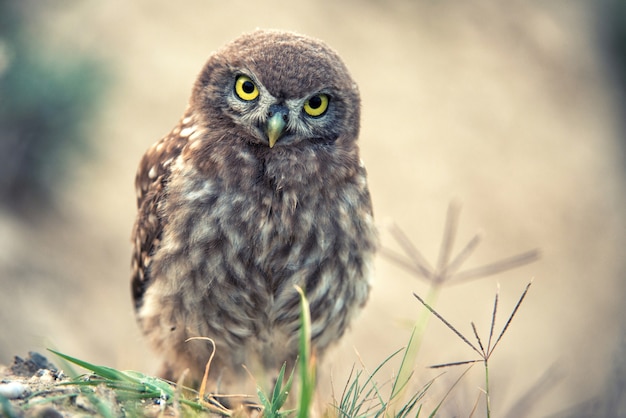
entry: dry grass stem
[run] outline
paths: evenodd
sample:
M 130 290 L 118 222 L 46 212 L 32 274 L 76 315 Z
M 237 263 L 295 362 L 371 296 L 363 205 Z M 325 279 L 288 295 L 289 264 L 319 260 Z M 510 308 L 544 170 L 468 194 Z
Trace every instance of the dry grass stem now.
M 441 321 L 451 330 L 463 341 L 475 351 L 482 357 L 482 352 L 477 348 L 460 332 L 450 323 L 425 301 L 421 297 L 415 293 L 412 294 L 434 315 Z
M 472 418 L 476 412 L 478 407 L 478 405 L 480 401 L 480 395 L 481 397 L 480 393 L 476 398 L 476 400 L 471 411 L 469 415 L 469 418 Z
M 454 274 L 470 256 L 471 256 L 482 240 L 483 236 L 477 233 L 465 246 L 448 266 L 446 270 L 449 276 L 454 275 Z
M 409 257 L 408 260 L 396 254 L 392 251 L 385 248 L 381 248 L 381 253 L 385 256 L 399 263 L 406 268 L 413 270 L 416 274 L 428 279 L 432 279 L 432 273 L 434 270 L 426 259 L 416 247 L 412 243 L 408 237 L 397 225 L 393 223 L 389 225 L 389 230 L 391 234 Z
M 489 264 L 457 273 L 450 277 L 450 281 L 456 283 L 490 276 L 519 267 L 536 261 L 541 257 L 541 253 L 537 248 L 529 251 L 505 258 Z
M 211 342 L 212 346 L 212 351 L 208 361 L 207 362 L 205 367 L 205 371 L 203 377 L 199 392 L 200 399 L 204 398 L 206 390 L 206 386 L 210 369 L 211 363 L 215 355 L 216 347 L 214 340 L 208 337 L 191 337 L 184 341 L 187 342 L 194 340 L 202 340 Z
M 496 294 L 494 300 L 494 306 L 493 310 L 492 315 L 490 330 L 488 342 L 487 352 L 491 352 L 491 345 L 495 326 L 497 311 L 498 304 L 499 298 L 500 286 L 499 284 L 497 285 Z
M 449 322 L 418 295 L 414 293 L 415 297 L 432 313 L 464 342 L 480 355 L 480 359 L 448 363 L 431 366 L 431 368 L 437 368 L 460 365 L 470 363 L 481 361 L 487 362 L 506 332 L 526 296 L 532 281 L 530 281 L 526 286 L 505 324 L 492 347 L 491 345 L 493 333 L 495 325 L 497 309 L 499 298 L 499 286 L 495 296 L 494 309 L 492 315 L 490 327 L 490 332 L 486 351 L 480 338 L 474 322 L 471 322 L 472 331 L 477 342 L 478 348 Z
M 481 340 L 478 333 L 474 322 L 472 320 L 471 325 L 472 329 L 475 337 L 477 341 L 483 356 L 486 354 Z
M 381 255 L 420 278 L 424 279 L 435 286 L 465 281 L 490 276 L 534 262 L 540 258 L 540 251 L 536 249 L 501 259 L 492 263 L 458 272 L 462 266 L 474 252 L 482 240 L 482 234 L 475 234 L 454 258 L 451 257 L 458 229 L 461 205 L 452 202 L 448 208 L 442 241 L 436 268 L 433 268 L 423 255 L 397 225 L 392 223 L 388 227 L 389 232 L 406 255 L 401 255 L 390 249 L 383 247 L 380 251 Z
M 494 308 L 492 314 L 488 343 L 486 351 L 473 321 L 471 324 L 472 330 L 480 350 L 473 344 L 460 332 L 420 297 L 414 293 L 415 297 L 431 312 L 441 321 L 463 341 L 479 354 L 480 359 L 446 363 L 432 366 L 430 368 L 438 368 L 455 366 L 482 361 L 485 369 L 485 388 L 484 390 L 486 402 L 486 409 L 487 417 L 489 418 L 491 410 L 490 399 L 489 368 L 488 361 L 510 325 L 526 295 L 533 281 L 530 281 L 527 285 L 506 322 L 506 323 L 492 347 L 491 345 L 497 312 L 499 297 L 499 285 L 494 300 Z
M 460 213 L 460 205 L 454 202 L 451 202 L 448 208 L 444 230 L 444 233 L 439 254 L 437 266 L 437 270 L 439 274 L 438 280 L 442 280 L 446 277 L 450 259 L 456 236 Z
M 440 401 L 431 415 L 432 416 L 436 415 L 436 412 L 440 409 L 444 402 L 452 392 L 454 388 L 458 385 L 463 378 L 469 371 L 473 366 L 473 364 L 472 364 L 463 371 L 463 372 L 448 389 Z M 435 378 L 436 379 L 442 375 L 440 375 Z
M 497 339 L 490 353 L 493 352 L 507 330 L 512 320 L 516 314 L 523 301 L 526 296 L 529 289 L 532 283 L 532 279 L 527 285 L 525 289 L 519 299 L 500 334 Z M 494 316 L 493 320 L 495 323 L 495 309 L 494 312 Z M 493 324 L 492 327 L 493 329 Z

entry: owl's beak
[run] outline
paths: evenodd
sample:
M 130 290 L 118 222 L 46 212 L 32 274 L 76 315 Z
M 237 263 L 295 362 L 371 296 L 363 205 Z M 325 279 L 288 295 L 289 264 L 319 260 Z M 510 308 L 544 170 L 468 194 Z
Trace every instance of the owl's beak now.
M 266 124 L 266 132 L 268 139 L 269 143 L 269 147 L 272 148 L 284 132 L 288 115 L 288 109 L 282 106 L 274 105 L 270 107 L 270 110 Z

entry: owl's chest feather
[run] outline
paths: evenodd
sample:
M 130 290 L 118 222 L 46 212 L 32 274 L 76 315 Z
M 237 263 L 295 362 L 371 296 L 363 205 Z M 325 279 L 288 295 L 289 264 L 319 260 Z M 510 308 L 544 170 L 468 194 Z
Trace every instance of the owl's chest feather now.
M 326 200 L 325 193 L 310 193 L 315 187 L 304 185 L 299 190 L 283 187 L 273 178 L 256 175 L 246 176 L 247 169 L 243 168 L 238 172 L 240 176 L 237 182 L 227 181 L 219 177 L 209 178 L 202 176 L 195 170 L 190 170 L 175 178 L 168 187 L 168 198 L 164 205 L 170 205 L 163 211 L 168 214 L 165 232 L 169 237 L 163 241 L 177 244 L 161 250 L 165 253 L 169 252 L 172 257 L 185 258 L 191 276 L 203 276 L 196 279 L 212 285 L 243 286 L 261 283 L 266 289 L 256 289 L 274 294 L 287 284 L 297 280 L 292 277 L 309 268 L 308 264 L 329 255 L 332 240 L 328 235 L 332 228 L 325 219 L 333 213 L 333 203 Z M 321 207 L 325 217 L 319 217 Z
M 358 176 L 342 183 L 324 183 L 324 177 L 316 177 L 296 188 L 293 178 L 283 181 L 279 177 L 267 178 L 258 175 L 258 168 L 244 165 L 237 170 L 221 175 L 208 176 L 179 159 L 166 186 L 166 194 L 159 207 L 163 222 L 163 237 L 150 265 L 151 277 L 160 284 L 153 287 L 160 297 L 186 300 L 185 314 L 195 318 L 194 323 L 205 324 L 208 328 L 193 331 L 199 335 L 206 335 L 211 329 L 226 326 L 233 344 L 238 344 L 251 335 L 264 335 L 280 329 L 289 335 L 298 335 L 295 331 L 299 323 L 298 296 L 292 285 L 296 284 L 304 289 L 311 305 L 319 312 L 312 336 L 319 341 L 329 323 L 341 330 L 345 329 L 346 313 L 342 310 L 347 300 L 351 301 L 351 312 L 364 304 L 369 290 L 369 268 L 376 240 L 364 170 Z M 235 311 L 227 306 L 238 306 Z

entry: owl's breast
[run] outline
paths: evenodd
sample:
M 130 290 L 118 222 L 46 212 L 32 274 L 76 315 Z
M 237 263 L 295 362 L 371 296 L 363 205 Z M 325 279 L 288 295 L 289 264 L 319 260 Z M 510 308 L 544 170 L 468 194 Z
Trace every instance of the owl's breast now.
M 313 186 L 293 187 L 287 184 L 277 188 L 277 182 L 259 181 L 259 177 L 242 175 L 246 170 L 238 171 L 239 181 L 201 175 L 192 167 L 184 167 L 188 171 L 172 177 L 167 187 L 167 198 L 160 209 L 165 222 L 162 244 L 153 258 L 152 272 L 166 281 L 171 294 L 185 294 L 187 300 L 197 301 L 193 312 L 202 312 L 208 324 L 227 323 L 234 337 L 243 339 L 259 333 L 259 328 L 266 329 L 276 326 L 288 333 L 293 332 L 299 325 L 298 298 L 294 285 L 302 287 L 313 305 L 328 318 L 321 322 L 333 321 L 334 315 L 343 318 L 336 326 L 342 328 L 346 315 L 338 315 L 348 299 L 355 308 L 364 304 L 369 290 L 368 271 L 374 248 L 375 235 L 366 185 L 362 188 L 355 183 L 323 190 Z M 238 310 L 222 309 L 228 303 L 234 303 Z M 322 334 L 324 327 L 320 325 L 313 331 Z
M 328 250 L 325 230 L 330 229 L 325 217 L 329 214 L 328 203 L 319 201 L 322 197 L 312 193 L 305 187 L 299 190 L 281 186 L 268 176 L 250 175 L 253 171 L 245 167 L 232 175 L 240 177 L 235 181 L 217 176 L 209 178 L 186 166 L 184 172 L 172 177 L 168 185 L 167 196 L 160 209 L 165 221 L 163 245 L 158 252 L 186 259 L 185 265 L 195 270 L 194 275 L 202 274 L 207 284 L 225 283 L 246 288 L 251 283 L 264 285 L 271 294 L 282 286 L 283 279 L 311 263 L 302 256 Z

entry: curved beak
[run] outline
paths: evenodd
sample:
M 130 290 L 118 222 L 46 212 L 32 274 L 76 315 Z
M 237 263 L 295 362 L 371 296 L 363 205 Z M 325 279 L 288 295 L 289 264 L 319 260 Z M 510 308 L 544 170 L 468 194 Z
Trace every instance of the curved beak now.
M 268 117 L 266 124 L 266 133 L 268 138 L 269 146 L 271 149 L 284 132 L 286 125 L 288 117 L 288 109 L 282 106 L 278 105 L 272 105 L 269 112 Z

